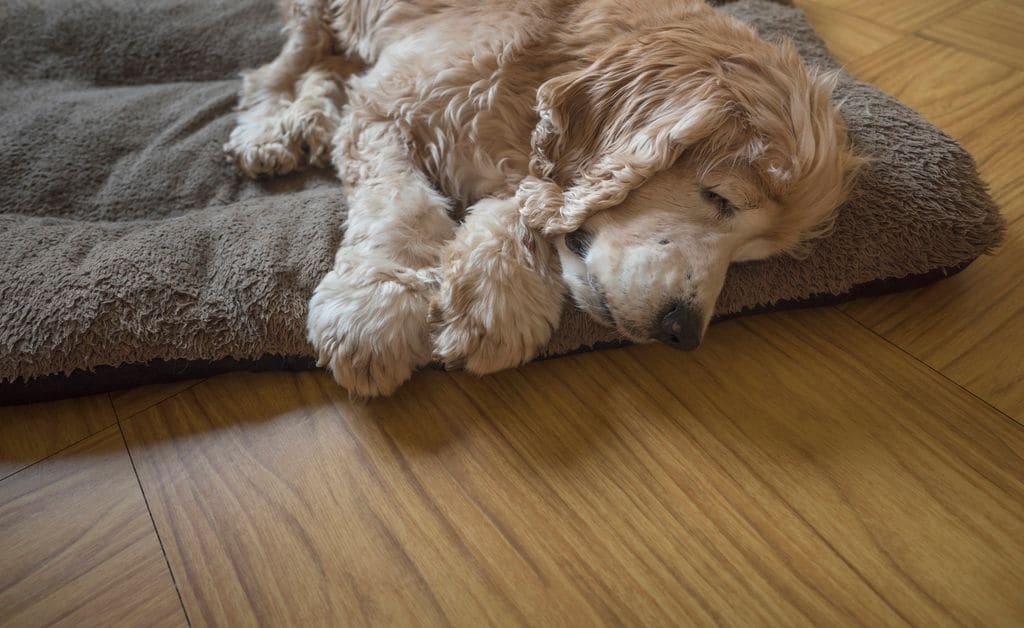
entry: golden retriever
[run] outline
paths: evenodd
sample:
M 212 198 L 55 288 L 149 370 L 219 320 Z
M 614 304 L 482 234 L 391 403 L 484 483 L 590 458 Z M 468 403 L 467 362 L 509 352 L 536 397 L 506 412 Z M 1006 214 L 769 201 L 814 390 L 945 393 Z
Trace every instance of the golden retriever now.
M 246 174 L 256 176 L 333 163 L 347 195 L 347 228 L 332 270 L 323 278 L 309 302 L 308 335 L 321 361 L 351 393 L 361 396 L 388 395 L 433 357 L 479 374 L 519 365 L 542 350 L 559 320 L 567 291 L 581 309 L 635 341 L 656 339 L 686 350 L 699 345 L 730 263 L 799 250 L 801 243 L 828 231 L 858 163 L 831 95 L 835 78 L 806 69 L 791 44 L 765 43 L 747 26 L 696 0 L 289 0 L 285 2 L 287 44 L 275 61 L 244 76 L 238 123 L 224 150 Z M 364 66 L 352 74 L 353 58 Z

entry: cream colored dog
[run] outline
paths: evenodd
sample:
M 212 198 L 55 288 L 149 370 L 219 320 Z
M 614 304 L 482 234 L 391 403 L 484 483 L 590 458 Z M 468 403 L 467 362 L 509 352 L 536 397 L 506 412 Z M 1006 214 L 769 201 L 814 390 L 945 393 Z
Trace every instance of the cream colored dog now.
M 334 164 L 347 194 L 348 216 L 343 245 L 309 302 L 308 337 L 339 383 L 359 396 L 388 395 L 433 357 L 479 374 L 528 362 L 547 343 L 562 311 L 567 286 L 577 306 L 636 341 L 657 339 L 687 350 L 700 344 L 730 263 L 798 249 L 801 242 L 828 230 L 858 162 L 848 146 L 844 124 L 829 99 L 835 79 L 807 72 L 791 45 L 762 42 L 748 27 L 694 0 L 293 0 L 285 2 L 287 42 L 277 60 L 245 76 L 237 127 L 224 149 L 251 176 L 284 173 L 307 164 Z M 353 75 L 347 59 L 359 59 L 367 69 Z

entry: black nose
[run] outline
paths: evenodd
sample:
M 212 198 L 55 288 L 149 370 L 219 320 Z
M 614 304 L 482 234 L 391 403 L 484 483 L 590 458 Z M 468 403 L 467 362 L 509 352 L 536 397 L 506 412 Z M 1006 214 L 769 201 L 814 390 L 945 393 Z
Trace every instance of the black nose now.
M 677 302 L 670 305 L 666 313 L 661 320 L 656 339 L 676 349 L 687 350 L 695 349 L 700 344 L 704 328 L 703 316 L 698 307 L 691 303 Z

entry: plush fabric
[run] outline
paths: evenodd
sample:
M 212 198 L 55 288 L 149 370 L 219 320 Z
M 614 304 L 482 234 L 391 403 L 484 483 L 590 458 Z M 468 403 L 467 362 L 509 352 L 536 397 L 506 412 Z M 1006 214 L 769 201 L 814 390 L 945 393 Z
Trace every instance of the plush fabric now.
M 133 374 L 151 365 L 156 378 L 172 377 L 162 365 L 173 364 L 178 376 L 188 376 L 190 363 L 206 373 L 211 363 L 251 367 L 267 355 L 274 366 L 310 354 L 304 323 L 307 300 L 320 276 L 328 270 L 341 233 L 346 204 L 330 172 L 322 171 L 258 182 L 244 179 L 223 158 L 220 147 L 230 132 L 239 71 L 271 60 L 282 42 L 273 0 L 7 0 L 0 9 L 0 245 L 0 398 L 10 400 L 40 380 L 51 384 L 35 397 L 90 390 L 89 386 L 62 386 L 58 373 L 81 378 L 99 367 L 115 383 L 120 364 Z M 857 147 L 873 159 L 841 213 L 834 234 L 803 261 L 783 258 L 733 267 L 717 307 L 720 316 L 849 296 L 867 285 L 889 289 L 959 269 L 998 243 L 1004 225 L 976 172 L 972 158 L 956 143 L 912 111 L 872 87 L 844 76 L 837 93 Z M 831 69 L 836 65 L 798 10 L 765 0 L 737 0 L 720 9 L 754 25 L 766 38 L 792 37 L 808 62 Z M 578 313 L 569 310 L 547 353 L 560 354 L 619 340 Z

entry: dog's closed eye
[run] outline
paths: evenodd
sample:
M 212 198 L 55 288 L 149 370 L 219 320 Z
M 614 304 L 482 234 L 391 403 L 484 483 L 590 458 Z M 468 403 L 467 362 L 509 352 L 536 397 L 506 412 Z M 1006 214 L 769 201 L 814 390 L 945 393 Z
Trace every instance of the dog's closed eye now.
M 738 208 L 731 202 L 720 194 L 709 188 L 701 188 L 702 198 L 716 209 L 720 217 L 728 217 L 733 215 L 738 212 Z
M 567 248 L 576 255 L 581 258 L 585 257 L 590 247 L 592 237 L 588 232 L 581 230 L 577 230 L 570 233 L 565 236 L 565 243 Z

